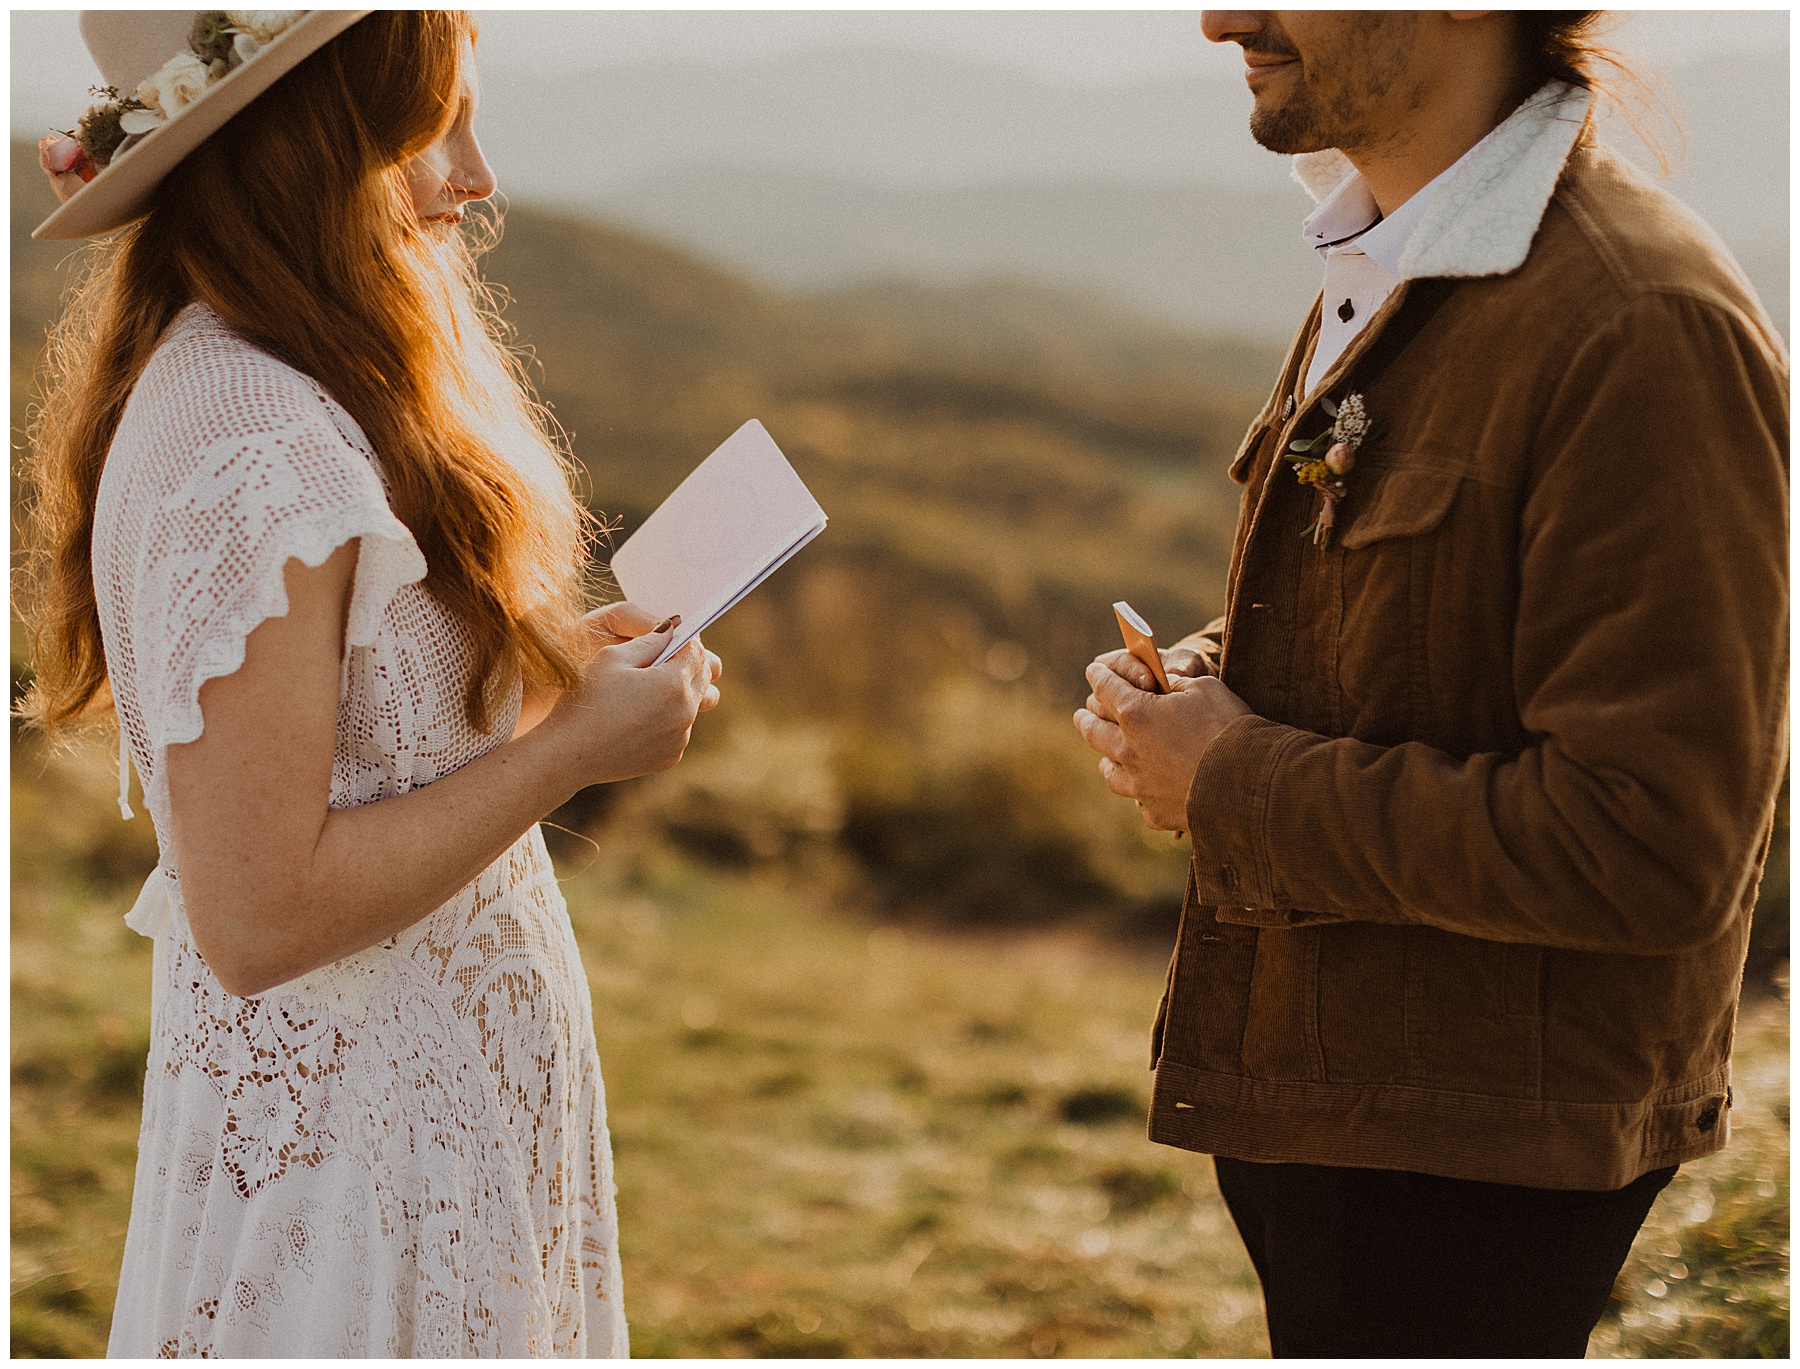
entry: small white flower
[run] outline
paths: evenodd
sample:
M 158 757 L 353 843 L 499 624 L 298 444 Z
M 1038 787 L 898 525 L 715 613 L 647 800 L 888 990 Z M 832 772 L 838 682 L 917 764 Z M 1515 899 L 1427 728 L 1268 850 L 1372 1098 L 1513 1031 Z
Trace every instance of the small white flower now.
M 267 44 L 301 18 L 305 11 L 225 11 L 227 21 L 242 35 L 246 35 L 253 39 L 259 47 Z M 246 58 L 253 54 L 245 53 Z
M 257 39 L 244 32 L 239 32 L 233 37 L 232 62 L 233 67 L 255 56 L 261 46 Z
M 1336 439 L 1348 442 L 1354 446 L 1359 444 L 1367 433 L 1369 426 L 1364 399 L 1360 394 L 1353 392 L 1346 396 L 1338 411 L 1332 434 Z
M 149 109 L 159 112 L 165 118 L 172 117 L 193 102 L 204 92 L 211 80 L 207 65 L 190 51 L 183 51 L 172 58 L 159 70 L 139 85 L 136 95 Z
M 126 135 L 140 135 L 149 133 L 160 127 L 166 121 L 160 113 L 154 110 L 129 110 L 120 115 L 120 126 Z

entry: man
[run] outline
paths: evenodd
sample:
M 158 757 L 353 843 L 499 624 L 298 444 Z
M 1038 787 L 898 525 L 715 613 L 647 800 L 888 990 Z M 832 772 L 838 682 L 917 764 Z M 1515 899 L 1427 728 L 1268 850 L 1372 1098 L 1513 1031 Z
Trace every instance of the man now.
M 1262 1281 L 1276 1355 L 1581 1355 L 1643 1216 L 1678 1164 L 1725 1144 L 1735 999 L 1785 751 L 1787 364 L 1782 346 L 1734 261 L 1691 214 L 1594 143 L 1590 12 L 1208 12 L 1207 37 L 1241 44 L 1255 101 L 1250 130 L 1323 201 L 1303 229 L 1323 258 L 1325 287 L 1230 470 L 1245 487 L 1222 620 L 1164 654 L 1176 686 L 1168 696 L 1123 652 L 1098 659 L 1078 722 L 1113 790 L 1140 803 L 1149 824 L 1192 836 L 1191 886 L 1154 1041 L 1153 1140 L 1215 1155 L 1220 1185 Z

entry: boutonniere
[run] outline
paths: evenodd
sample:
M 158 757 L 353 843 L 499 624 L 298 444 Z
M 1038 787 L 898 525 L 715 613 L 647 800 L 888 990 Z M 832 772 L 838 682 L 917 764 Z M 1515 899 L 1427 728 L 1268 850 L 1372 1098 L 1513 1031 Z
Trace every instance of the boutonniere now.
M 1336 506 L 1349 493 L 1346 479 L 1356 464 L 1356 450 L 1366 441 L 1380 436 L 1385 424 L 1369 421 L 1363 396 L 1351 391 L 1339 405 L 1327 397 L 1321 400 L 1321 409 L 1334 421 L 1331 427 L 1312 438 L 1291 442 L 1286 457 L 1293 465 L 1299 482 L 1317 488 L 1321 498 L 1319 513 L 1302 535 L 1310 537 L 1314 545 L 1328 546 L 1336 518 Z M 1323 446 L 1323 455 L 1312 455 Z

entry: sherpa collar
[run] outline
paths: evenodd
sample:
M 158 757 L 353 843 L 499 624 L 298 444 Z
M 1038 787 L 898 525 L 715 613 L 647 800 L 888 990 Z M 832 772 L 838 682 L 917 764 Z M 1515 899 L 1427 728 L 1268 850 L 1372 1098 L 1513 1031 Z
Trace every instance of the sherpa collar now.
M 1507 274 L 1522 265 L 1566 162 L 1590 115 L 1593 92 L 1558 81 L 1547 83 L 1482 140 L 1427 207 L 1399 260 L 1400 280 L 1434 277 L 1475 277 Z M 1323 201 L 1356 170 L 1337 148 L 1293 157 L 1293 174 L 1317 201 Z

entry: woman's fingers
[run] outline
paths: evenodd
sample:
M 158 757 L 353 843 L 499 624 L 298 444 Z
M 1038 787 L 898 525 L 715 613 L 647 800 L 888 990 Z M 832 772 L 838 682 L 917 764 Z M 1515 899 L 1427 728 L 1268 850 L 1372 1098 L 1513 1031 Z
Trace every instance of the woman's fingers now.
M 657 624 L 654 629 L 637 636 L 607 645 L 602 649 L 613 654 L 614 659 L 630 667 L 648 668 L 668 643 L 680 620 L 676 619 Z
M 583 622 L 589 629 L 617 641 L 627 640 L 641 636 L 652 630 L 658 620 L 649 612 L 631 601 L 622 601 L 594 609 L 584 616 Z

